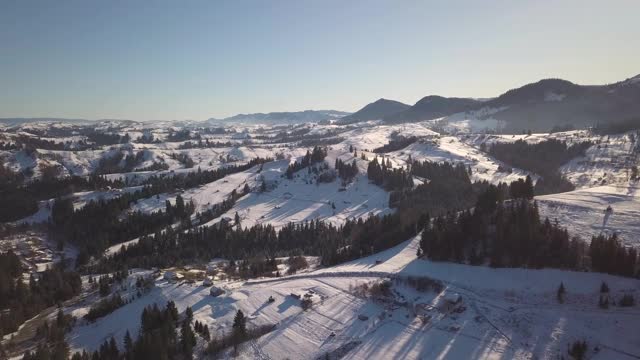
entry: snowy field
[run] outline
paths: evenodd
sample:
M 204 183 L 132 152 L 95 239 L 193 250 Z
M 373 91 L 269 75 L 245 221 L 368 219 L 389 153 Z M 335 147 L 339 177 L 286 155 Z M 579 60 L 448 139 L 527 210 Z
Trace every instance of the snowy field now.
M 602 233 L 609 235 L 615 233 L 626 244 L 640 249 L 640 186 L 636 184 L 625 186 L 601 186 L 569 192 L 535 197 L 540 207 L 540 215 L 548 217 L 552 220 L 558 220 L 561 225 L 568 228 L 570 234 L 576 234 L 588 241 L 591 236 L 598 235 Z M 607 216 L 606 210 L 609 205 L 614 211 Z
M 640 312 L 634 308 L 599 309 L 597 305 L 599 287 L 602 281 L 607 281 L 614 297 L 626 293 L 640 294 L 640 284 L 635 280 L 594 273 L 583 273 L 553 270 L 500 269 L 416 260 L 417 237 L 382 253 L 337 266 L 283 278 L 242 282 L 218 282 L 214 285 L 225 289 L 223 296 L 209 296 L 209 288 L 198 283 L 192 284 L 169 282 L 159 277 L 152 291 L 95 323 L 77 326 L 69 336 L 73 347 L 95 349 L 106 339 L 114 335 L 120 342 L 127 329 L 133 334 L 137 333 L 140 313 L 145 306 L 156 302 L 161 306 L 169 300 L 175 301 L 180 312 L 191 306 L 194 312 L 194 319 L 208 324 L 215 334 L 229 332 L 236 310 L 241 309 L 248 317 L 250 326 L 276 324 L 274 331 L 244 345 L 238 354 L 241 359 L 270 358 L 312 359 L 350 349 L 343 354 L 346 359 L 390 358 L 503 359 L 555 358 L 565 353 L 567 345 L 576 340 L 586 340 L 601 351 L 591 354 L 593 359 L 631 359 L 640 354 L 640 344 L 634 331 Z M 445 286 L 442 292 L 421 292 L 395 281 L 393 287 L 394 300 L 390 302 L 375 301 L 354 292 L 358 285 L 383 279 L 401 279 L 409 275 L 424 276 L 442 281 Z M 465 310 L 460 312 L 442 311 L 440 305 L 451 294 L 461 294 Z M 304 311 L 293 294 L 312 294 L 313 307 Z M 567 288 L 566 303 L 558 304 L 554 292 L 561 280 Z M 83 314 L 83 307 L 73 308 L 74 314 Z M 269 296 L 274 296 L 274 303 L 267 302 Z M 426 314 L 431 320 L 422 321 Z
M 81 319 L 68 338 L 73 348 L 94 350 L 113 335 L 120 343 L 127 329 L 136 337 L 143 308 L 155 302 L 160 306 L 173 299 L 181 312 L 191 305 L 195 319 L 208 325 L 214 335 L 229 333 L 236 310 L 240 309 L 248 316 L 250 326 L 276 325 L 273 331 L 242 346 L 237 359 L 316 359 L 325 357 L 351 359 L 389 358 L 466 359 L 544 359 L 565 357 L 568 344 L 585 339 L 590 345 L 589 359 L 640 359 L 640 343 L 636 332 L 640 314 L 639 307 L 599 309 L 598 302 L 600 283 L 607 281 L 614 299 L 628 293 L 640 298 L 640 281 L 602 274 L 553 270 L 503 269 L 434 262 L 416 258 L 419 236 L 381 253 L 329 268 L 317 268 L 319 258 L 310 259 L 316 266 L 289 277 L 235 281 L 215 279 L 215 284 L 226 292 L 215 298 L 202 283 L 173 282 L 150 270 L 136 269 L 119 291 L 133 301 L 92 324 Z M 166 142 L 170 132 L 182 130 L 172 125 L 102 123 L 97 125 L 131 137 L 132 142 L 82 151 L 69 150 L 1 151 L 0 156 L 8 167 L 38 180 L 47 166 L 60 166 L 61 176 L 93 174 L 102 162 L 119 153 L 129 155 L 143 152 L 142 161 L 131 171 L 104 175 L 109 179 L 124 179 L 131 185 L 155 175 L 171 175 L 243 164 L 257 157 L 277 159 L 207 184 L 138 200 L 122 213 L 138 211 L 150 213 L 165 209 L 166 201 L 175 204 L 177 194 L 196 205 L 196 212 L 202 212 L 227 199 L 233 190 L 242 194 L 246 185 L 251 192 L 239 198 L 229 211 L 204 225 L 213 225 L 238 213 L 243 228 L 266 223 L 278 228 L 292 222 L 319 220 L 339 225 L 348 220 L 391 213 L 388 192 L 368 182 L 366 172 L 369 161 L 378 156 L 389 160 L 393 167 L 405 167 L 409 160 L 462 163 L 471 169 L 472 180 L 496 183 L 513 181 L 531 174 L 535 182 L 537 175 L 517 168 L 510 172 L 499 171 L 507 166 L 480 150 L 482 144 L 522 140 L 533 143 L 553 138 L 571 143 L 592 141 L 584 156 L 563 165 L 560 170 L 578 189 L 574 191 L 536 197 L 542 215 L 558 221 L 586 241 L 593 235 L 617 233 L 625 244 L 640 248 L 640 186 L 630 180 L 630 167 L 637 165 L 635 132 L 601 137 L 585 130 L 550 134 L 496 135 L 482 133 L 503 126 L 491 116 L 499 109 L 484 109 L 479 112 L 460 113 L 445 118 L 409 124 L 386 125 L 378 121 L 349 125 L 309 124 L 292 127 L 271 127 L 259 125 L 228 125 L 223 132 L 198 134 L 202 140 L 223 144 L 219 147 L 183 148 L 186 141 Z M 288 165 L 304 156 L 314 145 L 301 145 L 300 138 L 278 142 L 277 138 L 297 132 L 316 137 L 324 134 L 337 141 L 329 142 L 325 171 L 332 171 L 336 159 L 356 164 L 360 172 L 349 184 L 337 179 L 328 183 L 317 183 L 317 174 L 304 168 L 289 179 L 285 175 Z M 47 249 L 46 236 L 30 234 L 4 239 L 2 245 L 18 249 L 31 257 L 27 266 L 39 271 L 62 256 Z M 89 200 L 110 199 L 141 187 L 133 185 L 124 189 L 70 193 L 75 209 L 81 209 Z M 356 289 L 387 279 L 392 281 L 392 294 L 384 300 L 371 298 Z M 85 291 L 79 301 L 65 308 L 80 319 L 99 298 L 89 290 L 85 277 Z M 443 283 L 443 290 L 419 291 L 405 283 L 408 276 L 430 278 Z M 155 288 L 137 299 L 133 293 L 135 276 L 155 276 Z M 400 136 L 419 138 L 405 148 L 381 154 L 371 152 Z M 47 222 L 54 199 L 39 201 L 39 211 L 19 222 L 40 223 Z M 305 312 L 294 295 L 308 294 L 314 305 Z M 463 298 L 456 312 L 442 306 L 457 294 Z M 566 302 L 559 305 L 555 293 L 561 281 L 567 289 Z M 121 239 L 123 243 L 108 248 L 107 255 L 138 239 Z M 177 155 L 186 156 L 194 162 L 191 168 L 180 162 Z M 137 138 L 151 134 L 158 142 L 143 143 Z M 75 135 L 56 139 L 78 142 L 85 138 Z M 23 129 L 46 130 L 47 126 L 29 124 Z M 166 170 L 140 171 L 162 163 Z M 613 211 L 609 216 L 604 211 L 609 205 Z

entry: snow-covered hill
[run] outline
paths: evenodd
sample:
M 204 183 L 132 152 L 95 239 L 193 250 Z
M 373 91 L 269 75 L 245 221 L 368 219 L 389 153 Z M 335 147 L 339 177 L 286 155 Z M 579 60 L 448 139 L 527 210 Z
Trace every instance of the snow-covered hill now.
M 175 301 L 179 311 L 192 307 L 195 319 L 210 326 L 216 335 L 229 331 L 236 310 L 241 309 L 248 317 L 250 326 L 276 324 L 272 332 L 243 346 L 237 357 L 244 359 L 267 358 L 313 359 L 341 354 L 348 359 L 391 358 L 515 358 L 513 359 L 554 358 L 565 353 L 568 344 L 583 339 L 600 352 L 591 354 L 592 359 L 625 359 L 640 355 L 640 345 L 633 330 L 640 314 L 637 309 L 601 309 L 597 306 L 600 284 L 606 280 L 614 297 L 625 293 L 640 294 L 640 284 L 635 280 L 600 274 L 549 270 L 503 269 L 431 262 L 415 258 L 419 236 L 379 254 L 333 267 L 284 278 L 243 282 L 214 282 L 226 292 L 218 297 L 209 296 L 209 288 L 197 283 L 191 284 L 170 282 L 158 277 L 154 290 L 95 323 L 77 326 L 69 337 L 73 347 L 94 349 L 111 336 L 121 340 L 127 330 L 135 335 L 139 326 L 138 316 L 144 307 L 155 302 L 161 305 L 170 300 Z M 358 293 L 359 285 L 374 283 L 388 278 L 392 283 L 392 295 L 385 300 L 375 300 Z M 425 277 L 443 282 L 443 291 L 419 291 L 405 283 L 410 276 Z M 290 294 L 310 294 L 313 304 L 309 310 L 303 310 L 298 299 Z M 568 288 L 565 304 L 557 303 L 555 290 L 561 281 Z M 446 300 L 461 295 L 462 305 L 454 310 L 446 310 Z M 86 310 L 80 305 L 73 313 L 83 314 Z M 275 297 L 273 304 L 267 301 L 270 296 Z
M 24 175 L 28 182 L 42 179 L 48 166 L 60 166 L 59 178 L 102 173 L 105 178 L 126 180 L 125 188 L 69 192 L 75 210 L 92 200 L 109 199 L 140 189 L 140 183 L 152 176 L 170 176 L 245 164 L 258 157 L 273 160 L 191 188 L 177 188 L 138 200 L 117 211 L 122 218 L 133 212 L 151 213 L 165 209 L 167 200 L 174 205 L 178 196 L 194 203 L 196 212 L 205 212 L 228 198 L 233 191 L 240 195 L 231 209 L 202 225 L 193 213 L 191 227 L 210 226 L 227 219 L 234 226 L 236 212 L 243 228 L 266 223 L 277 227 L 316 219 L 341 226 L 346 220 L 390 214 L 389 192 L 367 180 L 367 166 L 377 156 L 395 168 L 406 167 L 410 160 L 461 163 L 470 170 L 472 180 L 506 184 L 530 175 L 535 183 L 539 175 L 500 162 L 482 150 L 494 143 L 522 140 L 533 144 L 554 138 L 571 144 L 592 141 L 584 156 L 562 165 L 559 171 L 578 188 L 574 191 L 536 197 L 541 213 L 588 241 L 592 235 L 617 233 L 626 245 L 640 248 L 640 198 L 637 181 L 630 178 L 633 167 L 638 165 L 638 132 L 602 136 L 587 130 L 502 136 L 484 131 L 502 126 L 493 115 L 501 109 L 482 108 L 427 121 L 402 124 L 368 121 L 351 124 L 309 124 L 276 126 L 225 124 L 218 128 L 202 128 L 193 124 L 149 124 L 108 122 L 102 125 L 114 134 L 130 137 L 128 142 L 102 146 L 90 144 L 72 128 L 34 123 L 7 130 L 4 140 L 15 141 L 19 133 L 35 141 L 42 131 L 48 139 L 70 144 L 68 148 L 9 149 L 0 151 L 3 165 Z M 185 271 L 189 269 L 133 270 L 128 282 L 139 276 L 154 276 L 156 286 L 148 293 L 134 296 L 132 282 L 118 290 L 132 302 L 91 324 L 81 320 L 68 337 L 74 349 L 95 349 L 112 336 L 121 341 L 126 331 L 137 333 L 141 311 L 148 305 L 173 300 L 181 312 L 191 305 L 195 319 L 208 325 L 217 335 L 228 333 L 237 309 L 248 315 L 250 325 L 276 325 L 273 331 L 242 346 L 238 358 L 317 359 L 322 357 L 353 359 L 386 358 L 461 358 L 514 359 L 556 358 L 566 354 L 567 346 L 576 340 L 588 340 L 591 359 L 639 358 L 640 345 L 634 332 L 640 313 L 637 308 L 598 308 L 599 285 L 606 280 L 615 299 L 625 294 L 640 296 L 638 280 L 600 274 L 552 270 L 513 269 L 434 262 L 416 258 L 419 236 L 383 252 L 333 267 L 309 269 L 296 275 L 277 278 L 228 281 L 218 274 L 213 282 L 226 292 L 214 298 L 200 280 L 193 283 L 163 280 L 162 270 Z M 326 147 L 327 155 L 317 171 L 302 167 L 290 178 L 285 175 L 289 165 L 299 160 L 316 145 Z M 319 174 L 332 172 L 337 159 L 351 165 L 354 160 L 359 172 L 352 181 L 318 182 Z M 84 296 L 64 309 L 81 318 L 99 298 L 85 280 Z M 18 222 L 45 223 L 49 218 L 54 199 L 40 199 L 38 211 Z M 363 289 L 385 280 L 391 281 L 391 293 L 383 298 L 374 298 Z M 419 291 L 409 284 L 410 278 L 442 284 L 442 289 Z M 385 152 L 379 149 L 398 139 L 412 139 L 404 147 Z M 105 251 L 108 256 L 139 239 L 126 238 Z M 556 290 L 561 281 L 568 290 L 565 304 L 557 303 Z M 305 312 L 295 294 L 312 298 L 313 306 Z M 188 129 L 189 140 L 171 141 L 170 134 Z M 126 157 L 140 154 L 134 167 L 126 166 Z M 446 302 L 460 294 L 463 303 L 450 307 Z M 120 159 L 109 167 L 103 165 L 113 158 Z M 415 185 L 429 180 L 414 178 Z M 154 141 L 141 137 L 152 134 Z
M 638 185 L 621 186 L 607 185 L 573 191 L 569 192 L 535 197 L 540 207 L 541 215 L 548 217 L 552 220 L 557 220 L 573 234 L 579 235 L 588 240 L 592 236 L 616 233 L 625 244 L 635 247 L 640 249 L 640 189 Z M 609 214 L 606 209 L 610 206 L 613 211 Z

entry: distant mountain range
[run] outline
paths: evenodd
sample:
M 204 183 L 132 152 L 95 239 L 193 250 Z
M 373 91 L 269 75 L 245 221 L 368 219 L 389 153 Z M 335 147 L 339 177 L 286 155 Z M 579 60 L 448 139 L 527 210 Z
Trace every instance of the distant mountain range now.
M 309 122 L 318 122 L 338 119 L 350 114 L 351 113 L 333 110 L 304 110 L 306 111 L 292 112 L 278 112 L 264 113 L 240 114 L 222 119 L 209 118 L 206 122 L 212 125 L 223 123 L 236 123 L 259 124 L 295 124 Z
M 483 103 L 483 107 L 502 109 L 491 116 L 496 119 L 503 121 L 505 125 L 505 131 L 516 131 L 528 129 L 536 131 L 546 131 L 556 127 L 573 127 L 578 128 L 619 122 L 637 118 L 640 126 L 640 74 L 636 77 L 612 84 L 591 86 L 579 85 L 560 79 L 547 79 L 508 91 L 496 98 Z
M 341 124 L 347 124 L 371 120 L 378 120 L 390 115 L 404 111 L 410 108 L 411 106 L 400 102 L 381 98 L 381 99 L 367 105 L 353 114 L 345 116 L 337 122 Z
M 229 123 L 260 124 L 272 125 L 277 124 L 296 124 L 310 122 L 320 122 L 336 120 L 340 124 L 348 124 L 371 120 L 382 120 L 387 123 L 415 122 L 443 118 L 456 114 L 465 115 L 455 117 L 479 120 L 491 118 L 499 121 L 504 132 L 520 132 L 524 130 L 541 131 L 548 131 L 554 128 L 583 128 L 591 126 L 614 124 L 620 122 L 637 122 L 640 128 L 640 75 L 616 83 L 605 85 L 580 85 L 561 79 L 545 79 L 510 90 L 495 98 L 484 100 L 465 98 L 444 97 L 435 95 L 426 96 L 411 106 L 394 100 L 380 99 L 351 114 L 347 112 L 332 110 L 309 110 L 294 112 L 281 112 L 240 114 L 222 119 L 211 118 L 203 122 L 195 121 L 179 121 L 170 123 L 189 125 L 203 124 L 213 126 Z M 11 126 L 36 122 L 61 122 L 81 124 L 91 121 L 83 119 L 39 118 L 0 118 L 0 124 Z M 104 121 L 131 122 L 130 120 L 95 120 Z
M 81 119 L 52 118 L 0 118 L 0 124 L 3 124 L 7 126 L 13 126 L 25 124 L 30 123 L 54 123 L 61 122 L 75 124 L 84 124 L 90 122 L 89 120 Z
M 430 95 L 423 98 L 415 104 L 404 111 L 389 115 L 384 117 L 384 121 L 389 123 L 412 122 L 438 118 L 473 109 L 482 105 L 482 101 L 466 98 L 448 98 L 434 95 Z
M 637 119 L 640 127 L 640 75 L 609 85 L 579 85 L 562 79 L 546 79 L 510 90 L 495 98 L 486 100 L 480 100 L 468 98 L 450 98 L 434 95 L 426 96 L 412 106 L 389 100 L 381 99 L 342 119 L 338 122 L 347 123 L 381 119 L 388 123 L 416 122 L 441 118 L 460 113 L 469 113 L 469 118 L 478 118 L 474 114 L 485 114 L 480 119 L 490 117 L 500 121 L 504 126 L 502 130 L 508 132 L 520 132 L 524 130 L 541 131 L 548 131 L 554 128 L 582 128 Z

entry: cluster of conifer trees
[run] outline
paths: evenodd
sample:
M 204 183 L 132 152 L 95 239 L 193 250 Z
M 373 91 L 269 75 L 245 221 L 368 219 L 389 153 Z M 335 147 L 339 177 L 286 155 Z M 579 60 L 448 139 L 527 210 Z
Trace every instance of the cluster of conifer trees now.
M 205 148 L 218 148 L 233 147 L 234 143 L 228 141 L 226 142 L 213 142 L 208 139 L 203 140 L 201 139 L 197 141 L 186 141 L 178 146 L 178 149 L 182 149 Z
M 472 210 L 466 210 L 459 213 L 452 213 L 434 218 L 424 230 L 421 241 L 421 253 L 434 260 L 461 262 L 477 265 L 488 263 L 495 267 L 530 267 L 537 268 L 546 267 L 576 269 L 582 268 L 585 251 L 585 244 L 576 237 L 570 238 L 568 232 L 556 223 L 552 223 L 547 219 L 542 221 L 539 215 L 537 205 L 521 198 L 505 203 L 496 200 L 491 203 L 479 204 Z
M 385 153 L 400 150 L 410 145 L 418 140 L 418 138 L 414 136 L 408 137 L 401 136 L 397 136 L 397 137 L 393 139 L 386 144 L 380 147 L 373 149 L 373 153 Z
M 134 170 L 136 166 L 137 166 L 144 161 L 146 150 L 141 150 L 134 153 L 133 152 L 125 154 L 123 151 L 117 151 L 111 156 L 107 156 L 103 157 L 99 160 L 98 165 L 94 173 L 98 175 L 116 173 L 130 172 Z
M 537 182 L 535 188 L 536 194 L 544 194 L 561 192 L 574 190 L 574 186 L 560 174 L 559 169 L 562 165 L 574 158 L 579 156 L 583 156 L 585 152 L 592 144 L 591 142 L 583 142 L 569 145 L 565 142 L 554 139 L 551 139 L 534 144 L 530 144 L 523 140 L 518 140 L 512 143 L 495 143 L 488 149 L 488 153 L 497 159 L 513 166 L 533 172 L 541 176 Z
M 293 179 L 294 173 L 311 165 L 324 161 L 327 154 L 327 149 L 322 147 L 316 146 L 311 152 L 307 150 L 307 152 L 300 162 L 297 161 L 289 165 L 285 173 L 286 177 L 289 179 Z
M 193 349 L 196 343 L 196 337 L 191 325 L 192 317 L 186 316 L 183 320 L 179 319 L 178 311 L 173 301 L 169 301 L 163 309 L 154 304 L 145 308 L 141 315 L 141 324 L 138 336 L 135 341 L 127 331 L 123 339 L 123 349 L 119 348 L 116 341 L 113 337 L 102 344 L 99 349 L 92 353 L 85 351 L 73 354 L 71 360 L 110 360 L 129 359 L 133 360 L 140 359 L 191 359 L 193 355 Z
M 190 140 L 197 140 L 201 139 L 201 135 L 196 132 L 192 137 L 191 131 L 187 129 L 186 129 L 175 131 L 171 130 L 164 141 L 171 142 L 180 142 Z
M 173 153 L 169 156 L 173 159 L 181 163 L 184 167 L 185 168 L 192 168 L 195 164 L 192 158 L 186 153 Z
M 375 184 L 384 188 L 389 191 L 400 190 L 413 187 L 413 180 L 409 172 L 401 168 L 393 168 L 389 158 L 379 161 L 377 157 L 368 163 L 367 173 L 368 179 Z
M 37 328 L 36 333 L 36 339 L 43 340 L 38 345 L 34 351 L 26 351 L 22 359 L 25 360 L 67 360 L 70 352 L 69 347 L 65 339 L 65 334 L 71 330 L 75 322 L 75 318 L 68 314 L 64 314 L 62 310 L 58 309 L 55 321 L 51 322 L 45 320 L 44 324 Z
M 186 204 L 179 194 L 176 199 L 176 205 L 167 204 L 166 210 L 148 214 L 141 211 L 137 211 L 127 215 L 124 219 L 120 219 L 121 212 L 125 210 L 139 197 L 139 193 L 128 193 L 110 200 L 92 200 L 79 210 L 74 210 L 72 201 L 68 198 L 60 198 L 55 201 L 52 207 L 51 218 L 51 233 L 59 244 L 68 241 L 78 246 L 80 250 L 77 260 L 79 264 L 84 264 L 90 256 L 104 251 L 107 247 L 165 227 L 178 220 L 187 218 L 194 211 L 194 205 L 190 203 Z
M 25 284 L 22 279 L 22 266 L 19 258 L 14 252 L 0 253 L 0 335 L 14 332 L 23 322 L 37 314 L 44 309 L 62 301 L 67 300 L 80 293 L 81 287 L 81 280 L 79 275 L 75 272 L 64 270 L 61 265 L 57 265 L 36 275 L 31 275 L 29 283 Z
M 341 159 L 337 158 L 335 162 L 335 168 L 339 176 L 343 181 L 348 182 L 352 181 L 358 174 L 359 171 L 356 163 L 355 158 L 351 164 L 345 163 Z
M 637 276 L 636 270 L 637 266 L 640 262 L 637 251 L 633 248 L 624 246 L 619 240 L 615 233 L 609 236 L 601 234 L 592 238 L 589 248 L 589 252 L 591 260 L 591 266 L 594 271 L 609 273 L 624 276 Z
M 61 178 L 46 176 L 44 172 L 42 178 L 33 180 L 26 182 L 23 174 L 14 172 L 0 164 L 0 196 L 3 200 L 0 204 L 0 222 L 13 221 L 20 219 L 35 213 L 38 209 L 38 201 L 62 196 L 74 192 L 104 189 L 108 187 L 115 188 L 120 188 L 125 186 L 124 182 L 117 180 L 109 180 L 97 175 L 93 175 L 86 177 L 73 176 Z
M 61 244 L 65 241 L 69 241 L 78 247 L 80 252 L 77 258 L 79 264 L 84 264 L 92 256 L 100 254 L 109 246 L 131 239 L 144 234 L 152 233 L 177 221 L 186 221 L 194 209 L 193 204 L 185 202 L 181 196 L 177 196 L 175 206 L 167 204 L 165 211 L 160 211 L 150 214 L 135 212 L 121 219 L 122 212 L 128 209 L 133 202 L 162 193 L 174 191 L 180 189 L 193 187 L 218 180 L 229 174 L 244 171 L 256 165 L 271 160 L 257 158 L 244 165 L 226 167 L 214 170 L 192 172 L 168 177 L 161 177 L 153 176 L 146 180 L 142 189 L 135 192 L 125 193 L 116 198 L 108 200 L 91 200 L 82 209 L 74 210 L 71 200 L 67 198 L 57 198 L 52 207 L 50 234 Z

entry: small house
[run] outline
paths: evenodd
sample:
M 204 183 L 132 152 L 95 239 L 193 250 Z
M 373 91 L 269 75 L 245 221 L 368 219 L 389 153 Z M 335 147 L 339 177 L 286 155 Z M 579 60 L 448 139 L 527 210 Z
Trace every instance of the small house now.
M 208 287 L 213 285 L 213 280 L 209 277 L 205 277 L 203 281 L 202 285 Z
M 456 293 L 446 293 L 443 297 L 441 303 L 440 302 L 440 307 L 442 311 L 449 312 L 453 311 L 461 305 L 462 305 L 462 296 Z

